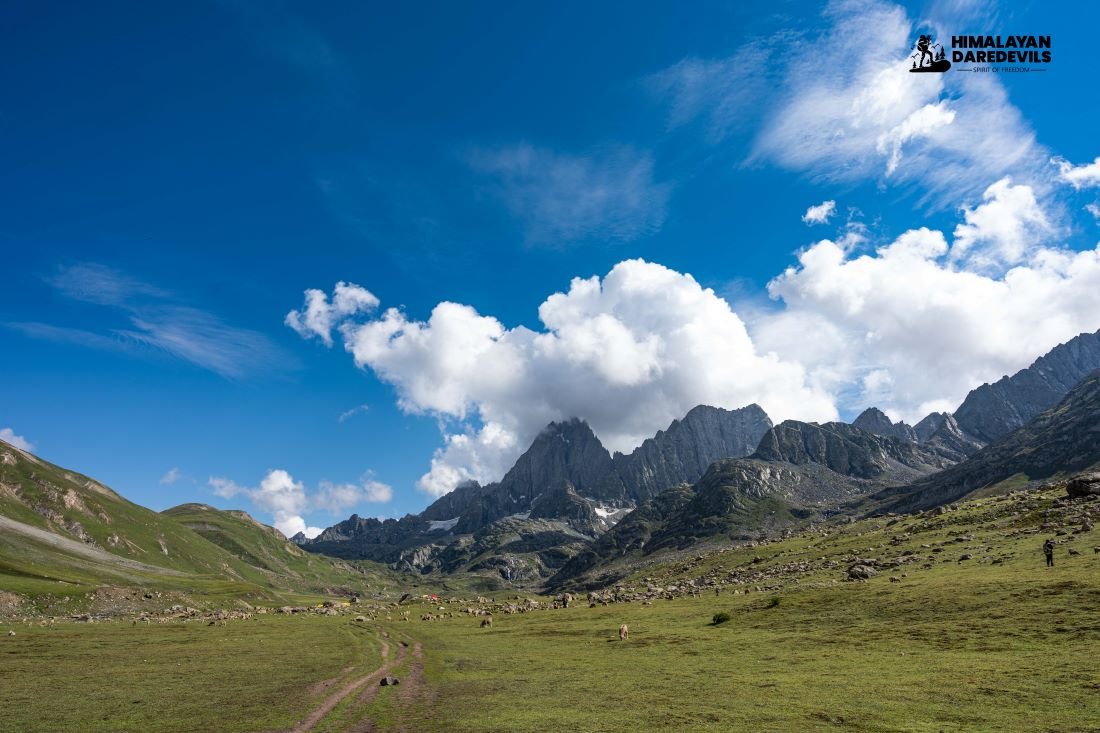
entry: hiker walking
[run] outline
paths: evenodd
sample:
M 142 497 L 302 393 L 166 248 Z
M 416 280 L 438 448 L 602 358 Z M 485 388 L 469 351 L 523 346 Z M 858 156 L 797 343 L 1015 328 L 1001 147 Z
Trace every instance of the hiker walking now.
M 934 62 L 935 58 L 934 54 L 930 47 L 932 43 L 932 37 L 929 35 L 920 35 L 919 39 L 916 45 L 917 50 L 920 52 L 919 67 L 923 68 L 925 56 L 929 58 L 929 66 Z
M 1046 560 L 1047 567 L 1054 567 L 1054 552 L 1055 544 L 1053 539 L 1048 539 L 1043 546 L 1043 550 Z

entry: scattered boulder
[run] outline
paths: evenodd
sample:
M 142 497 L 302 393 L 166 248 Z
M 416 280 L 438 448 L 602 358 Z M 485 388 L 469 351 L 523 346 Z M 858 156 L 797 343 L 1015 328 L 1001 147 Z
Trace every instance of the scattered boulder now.
M 848 578 L 854 580 L 866 580 L 877 575 L 877 571 L 868 565 L 856 564 L 848 567 Z
M 1067 495 L 1071 498 L 1079 498 L 1089 496 L 1100 496 L 1100 473 L 1094 472 L 1092 473 L 1082 474 L 1070 479 L 1066 486 Z
M 400 679 L 392 676 L 384 676 L 380 681 L 380 686 L 395 686 L 400 684 Z
M 365 623 L 366 621 L 366 617 L 361 615 L 355 617 L 354 621 L 357 623 Z
M 962 561 L 971 560 L 974 556 L 970 553 L 965 553 L 959 557 L 959 561 L 962 562 Z
M 9 630 L 8 635 L 10 637 L 17 635 L 15 634 L 17 633 L 12 630 Z

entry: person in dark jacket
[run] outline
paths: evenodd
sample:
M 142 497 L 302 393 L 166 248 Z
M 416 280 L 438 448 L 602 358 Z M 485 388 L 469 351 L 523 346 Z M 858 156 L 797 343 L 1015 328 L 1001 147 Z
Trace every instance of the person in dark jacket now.
M 1055 544 L 1053 539 L 1048 539 L 1043 546 L 1043 551 L 1045 555 L 1047 567 L 1053 567 L 1054 563 L 1054 552 Z

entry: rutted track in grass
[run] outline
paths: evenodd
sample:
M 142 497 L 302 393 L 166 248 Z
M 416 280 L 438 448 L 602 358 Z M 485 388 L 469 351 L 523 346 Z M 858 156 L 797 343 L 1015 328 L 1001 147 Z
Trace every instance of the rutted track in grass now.
M 408 647 L 406 643 L 400 642 L 394 645 L 396 652 L 391 659 L 390 652 L 391 646 L 385 634 L 381 640 L 381 654 L 383 662 L 379 667 L 367 674 L 352 679 L 326 698 L 289 732 L 292 733 L 307 733 L 312 730 L 339 705 L 361 689 L 364 690 L 353 703 L 360 708 L 370 703 L 377 693 L 378 687 L 377 683 L 392 670 L 401 666 L 405 659 Z M 403 702 L 414 696 L 423 680 L 422 665 L 418 666 L 423 653 L 420 643 L 416 641 L 413 653 L 416 660 L 414 667 L 421 672 L 412 674 L 405 682 L 409 683 L 399 696 Z M 360 719 L 354 730 L 373 730 L 373 723 L 368 719 Z

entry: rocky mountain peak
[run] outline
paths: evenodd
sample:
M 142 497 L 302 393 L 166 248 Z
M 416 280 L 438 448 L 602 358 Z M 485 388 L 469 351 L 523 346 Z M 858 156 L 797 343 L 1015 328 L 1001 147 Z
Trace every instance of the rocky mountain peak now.
M 915 434 L 918 442 L 924 442 L 930 439 L 945 423 L 952 416 L 948 413 L 944 412 L 933 412 L 922 419 L 912 428 Z
M 616 454 L 614 460 L 616 470 L 629 490 L 632 499 L 641 502 L 672 486 L 698 481 L 713 462 L 725 458 L 743 457 L 752 453 L 764 435 L 772 426 L 772 422 L 764 410 L 754 403 L 736 410 L 731 410 L 705 405 L 695 406 L 682 419 L 673 421 L 666 430 L 660 431 L 652 438 L 645 441 L 629 455 Z
M 529 448 L 520 457 L 500 482 L 513 497 L 532 497 L 548 487 L 567 483 L 575 487 L 578 493 L 585 495 L 599 494 L 613 487 L 611 456 L 585 421 L 575 418 L 565 421 L 552 423 L 537 436 Z
M 852 425 L 873 434 L 885 437 L 892 437 L 911 442 L 917 442 L 917 435 L 913 427 L 901 421 L 894 423 L 886 414 L 876 407 L 869 407 L 853 421 Z

